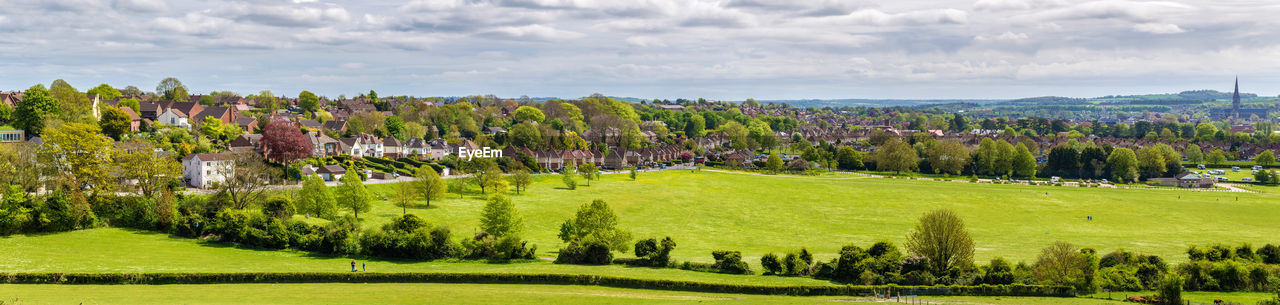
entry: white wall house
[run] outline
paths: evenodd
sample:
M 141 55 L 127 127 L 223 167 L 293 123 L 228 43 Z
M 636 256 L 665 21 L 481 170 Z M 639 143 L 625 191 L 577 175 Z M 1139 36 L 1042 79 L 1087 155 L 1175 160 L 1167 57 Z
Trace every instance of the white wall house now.
M 189 186 L 200 188 L 210 188 L 216 183 L 221 183 L 227 181 L 228 177 L 232 176 L 234 172 L 234 162 L 231 154 L 227 153 L 219 153 L 217 154 L 192 154 L 183 158 L 182 163 L 184 167 L 183 174 L 184 179 Z
M 164 124 L 186 128 L 190 128 L 191 126 L 188 115 L 184 114 L 179 110 L 172 108 L 165 111 L 158 116 L 155 122 L 162 124 Z

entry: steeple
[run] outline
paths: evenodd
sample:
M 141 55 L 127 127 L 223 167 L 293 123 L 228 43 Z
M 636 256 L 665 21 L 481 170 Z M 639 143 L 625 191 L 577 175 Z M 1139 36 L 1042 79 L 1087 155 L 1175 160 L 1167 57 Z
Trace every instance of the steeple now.
M 1239 88 L 1238 75 L 1235 79 L 1235 84 L 1232 101 L 1232 117 L 1239 118 L 1240 100 Z

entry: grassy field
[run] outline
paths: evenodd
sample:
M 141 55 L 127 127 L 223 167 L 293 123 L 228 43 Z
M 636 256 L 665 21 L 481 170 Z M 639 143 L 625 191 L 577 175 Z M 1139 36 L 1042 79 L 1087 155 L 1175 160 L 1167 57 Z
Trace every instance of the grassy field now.
M 1259 301 L 1272 299 L 1276 297 L 1276 293 L 1258 292 L 1218 292 L 1196 291 L 1184 291 L 1182 294 L 1183 299 L 1194 302 L 1211 303 L 1216 299 L 1220 299 L 1225 301 L 1242 304 L 1255 304 Z M 1129 296 L 1148 296 L 1158 293 L 1153 291 L 1145 291 L 1141 292 L 1126 292 L 1098 293 L 1083 297 L 1100 299 L 1123 300 Z
M 819 303 L 842 304 L 877 304 L 864 298 L 854 297 L 799 297 L 722 294 L 644 290 L 586 286 L 545 285 L 447 284 L 219 284 L 215 285 L 0 285 L 0 303 L 20 305 L 53 304 L 261 304 L 549 304 L 810 304 Z M 919 299 L 942 304 L 1013 304 L 1036 305 L 1077 304 L 1123 304 L 1115 301 L 1080 299 L 1008 297 L 930 297 Z
M 578 206 L 593 199 L 604 199 L 617 211 L 621 227 L 631 230 L 636 237 L 672 236 L 678 244 L 673 256 L 678 260 L 711 261 L 709 253 L 717 249 L 741 250 L 751 261 L 768 252 L 791 251 L 804 245 L 824 259 L 832 257 L 843 244 L 856 243 L 864 246 L 882 239 L 901 244 L 922 212 L 939 208 L 953 209 L 964 217 L 977 245 L 976 259 L 985 260 L 998 256 L 1031 262 L 1042 248 L 1059 239 L 1107 252 L 1119 248 L 1160 255 L 1171 261 L 1185 261 L 1184 251 L 1188 245 L 1216 243 L 1255 243 L 1279 242 L 1280 227 L 1267 225 L 1280 214 L 1280 196 L 1270 193 L 1191 192 L 1180 190 L 1128 190 L 1040 186 L 977 184 L 970 183 L 846 177 L 764 176 L 734 173 L 667 171 L 641 174 L 638 181 L 631 181 L 624 175 L 611 175 L 575 190 L 564 190 L 558 176 L 540 176 L 525 194 L 512 197 L 525 220 L 524 236 L 537 244 L 544 255 L 563 245 L 556 236 L 559 224 L 572 216 Z M 476 232 L 484 197 L 478 194 L 460 198 L 454 197 L 409 211 L 439 224 L 448 224 L 460 235 Z M 378 201 L 366 220 L 371 225 L 381 224 L 402 211 L 387 201 Z M 370 186 L 379 196 L 390 197 L 392 184 Z

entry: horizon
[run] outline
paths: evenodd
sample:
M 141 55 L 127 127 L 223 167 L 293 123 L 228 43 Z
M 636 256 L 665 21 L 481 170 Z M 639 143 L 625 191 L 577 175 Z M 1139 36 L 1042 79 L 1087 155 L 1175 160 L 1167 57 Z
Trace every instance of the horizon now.
M 1258 1 L 1223 2 L 1202 0 L 1150 1 L 1109 0 L 1077 2 L 1055 0 L 819 1 L 801 3 L 765 0 L 702 1 L 694 0 L 659 0 L 639 2 L 544 0 L 407 1 L 234 0 L 194 3 L 159 0 L 2 0 L 8 12 L 0 13 L 0 55 L 17 60 L 0 63 L 0 80 L 0 87 L 16 90 L 62 78 L 82 90 L 104 83 L 119 87 L 134 85 L 146 91 L 169 75 L 183 81 L 193 94 L 225 89 L 245 95 L 263 90 L 291 96 L 305 89 L 323 96 L 354 95 L 371 90 L 393 95 L 432 96 L 472 95 L 581 97 L 597 92 L 611 96 L 669 99 L 756 100 L 863 99 L 922 100 L 939 99 L 1012 99 L 1044 96 L 1087 97 L 1168 93 L 1206 89 L 1229 92 L 1232 76 L 1240 75 L 1243 91 L 1276 97 L 1280 90 L 1267 85 L 1280 81 L 1277 35 L 1279 6 Z

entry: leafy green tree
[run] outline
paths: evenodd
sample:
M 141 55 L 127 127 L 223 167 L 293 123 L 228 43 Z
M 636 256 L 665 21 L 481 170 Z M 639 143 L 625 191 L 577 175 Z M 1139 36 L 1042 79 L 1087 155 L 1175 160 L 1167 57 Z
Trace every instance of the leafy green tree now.
M 1112 179 L 1118 182 L 1130 182 L 1135 181 L 1138 177 L 1138 162 L 1136 154 L 1130 149 L 1126 148 L 1115 148 L 1108 157 L 1107 162 L 1109 168 L 1112 174 Z
M 842 146 L 838 149 L 836 157 L 838 166 L 839 169 L 848 170 L 855 170 L 863 167 L 863 158 L 862 153 L 848 146 Z
M 0 104 L 0 125 L 4 125 L 12 122 L 14 109 L 7 104 Z
M 1205 163 L 1205 155 L 1202 150 L 1201 147 L 1195 144 L 1190 144 L 1184 149 L 1184 153 L 1188 161 L 1199 164 Z
M 393 193 L 392 199 L 396 206 L 402 207 L 402 215 L 407 215 L 407 207 L 412 207 L 415 205 L 414 200 L 418 195 L 417 189 L 413 183 L 405 182 L 403 183 L 396 183 L 395 189 L 395 193 Z
M 120 140 L 124 134 L 128 134 L 131 130 L 131 117 L 120 109 L 115 107 L 105 107 L 101 114 L 101 118 L 98 123 L 103 133 L 116 140 Z
M 337 188 L 336 194 L 337 203 L 343 207 L 352 210 L 354 216 L 358 219 L 358 214 L 363 211 L 366 212 L 371 209 L 372 196 L 364 185 L 361 179 L 361 173 L 354 171 L 350 171 L 341 178 Z
M 1030 151 L 1024 143 L 1019 143 L 1016 147 L 1016 153 L 1012 164 L 1015 175 L 1022 177 L 1035 177 L 1037 169 L 1035 156 Z
M 198 101 L 198 103 L 204 106 L 210 106 L 215 105 L 216 101 L 212 96 L 206 95 L 205 96 L 201 96 Z
M 534 107 L 528 106 L 520 106 L 512 115 L 513 121 L 522 123 L 529 122 L 543 122 L 546 118 L 543 112 L 539 109 Z
M 1227 160 L 1226 154 L 1220 149 L 1215 149 L 1210 152 L 1207 158 L 1208 162 L 1214 165 L 1220 165 L 1224 164 Z
M 489 198 L 482 211 L 481 226 L 482 231 L 490 235 L 497 237 L 513 236 L 519 234 L 522 229 L 523 223 L 517 212 L 511 199 L 506 194 L 495 194 Z
M 112 158 L 113 141 L 101 133 L 97 125 L 70 122 L 50 129 L 42 136 L 44 144 L 39 146 L 39 161 L 53 170 L 45 174 L 68 190 L 78 192 L 85 186 L 91 186 L 94 192 L 110 190 L 116 183 L 110 183 Z
M 975 153 L 974 160 L 975 166 L 979 173 L 986 175 L 998 175 L 995 164 L 998 158 L 999 153 L 995 143 L 991 138 L 983 138 L 980 142 L 979 146 Z
M 523 190 L 527 188 L 532 182 L 531 173 L 526 169 L 520 169 L 509 175 L 510 182 L 515 188 L 518 194 Z
M 578 174 L 588 181 L 587 185 L 590 186 L 591 181 L 599 178 L 600 170 L 593 164 L 589 162 L 578 167 L 577 170 Z
M 220 119 L 209 116 L 201 120 L 200 126 L 200 130 L 203 134 L 211 139 L 216 140 L 220 140 L 223 138 L 222 134 L 224 130 L 223 123 Z
M 1013 145 L 1006 141 L 1000 140 L 1002 141 L 996 141 L 996 145 L 995 145 L 997 153 L 993 164 L 995 169 L 994 174 L 997 176 L 1003 176 L 1013 174 L 1014 166 L 1014 159 L 1017 155 L 1017 150 Z
M 305 111 L 310 112 L 316 112 L 319 108 L 319 99 L 316 94 L 309 91 L 301 91 L 298 96 L 298 107 Z
M 35 135 L 42 135 L 47 119 L 58 115 L 60 108 L 58 101 L 52 97 L 43 85 L 35 85 L 24 92 L 23 100 L 18 103 L 13 115 L 13 125 L 17 128 L 23 130 L 28 134 Z
M 637 168 L 633 166 L 631 167 L 629 167 L 629 176 L 631 180 L 635 181 L 637 178 L 638 173 L 637 172 Z
M 321 177 L 314 174 L 306 178 L 298 195 L 296 206 L 298 212 L 326 219 L 332 219 L 337 213 L 336 199 Z
M 779 172 L 784 166 L 783 162 L 779 156 L 775 153 L 771 153 L 766 161 L 765 168 L 771 173 L 775 174 Z
M 592 241 L 602 242 L 608 245 L 610 249 L 622 252 L 629 250 L 630 233 L 617 227 L 618 220 L 613 211 L 605 201 L 597 199 L 590 203 L 582 205 L 578 210 L 575 217 L 564 222 L 561 227 L 559 237 L 565 242 L 582 244 Z
M 1165 171 L 1165 158 L 1155 146 L 1147 146 L 1139 149 L 1136 154 L 1140 174 L 1145 177 L 1150 178 L 1160 177 Z
M 1069 243 L 1059 241 L 1042 250 L 1033 269 L 1035 277 L 1038 281 L 1067 286 L 1079 286 L 1085 279 L 1089 266 L 1089 262 L 1085 255 L 1077 248 Z
M 973 264 L 973 241 L 965 227 L 963 220 L 952 210 L 936 210 L 925 214 L 920 218 L 913 231 L 907 238 L 906 247 L 910 253 L 928 259 L 930 270 L 933 274 L 945 274 L 954 268 L 965 268 Z
M 970 153 L 967 147 L 957 140 L 945 140 L 934 143 L 927 150 L 929 163 L 933 168 L 935 173 L 960 174 L 964 167 L 969 164 Z M 962 116 L 956 115 L 962 119 Z
M 1052 175 L 1056 175 L 1066 177 L 1076 177 L 1080 167 L 1079 163 L 1080 158 L 1076 149 L 1068 145 L 1061 145 L 1051 149 L 1047 157 L 1045 171 Z
M 428 208 L 432 199 L 442 199 L 448 191 L 448 186 L 446 181 L 429 165 L 421 165 L 415 172 L 416 181 L 414 182 L 418 192 L 427 203 Z
M 561 171 L 562 181 L 569 190 L 573 190 L 576 189 L 576 181 L 574 177 L 576 170 L 575 166 L 572 164 L 567 164 Z
M 734 149 L 747 149 L 755 146 L 748 136 L 747 128 L 743 125 L 735 121 L 730 121 L 721 126 L 720 131 L 730 140 L 730 146 Z
M 1201 122 L 1196 127 L 1196 138 L 1202 141 L 1209 141 L 1213 140 L 1215 135 L 1219 131 L 1218 128 L 1206 122 Z
M 537 148 L 541 147 L 543 141 L 541 133 L 536 126 L 528 122 L 522 122 L 513 127 L 510 133 L 511 145 L 518 147 L 528 147 Z
M 156 87 L 156 93 L 161 94 L 165 100 L 184 102 L 188 100 L 189 96 L 187 87 L 177 79 L 172 77 L 169 77 L 162 80 Z
M 396 116 L 391 116 L 386 118 L 385 123 L 385 127 L 390 135 L 394 137 L 403 141 L 407 139 L 405 135 L 404 131 L 406 127 L 403 121 L 400 117 Z
M 112 100 L 117 98 L 121 96 L 121 92 L 107 84 L 104 83 L 87 91 L 88 96 L 97 96 L 104 100 Z
M 490 190 L 497 192 L 502 192 L 501 187 L 499 184 L 504 184 L 505 182 L 502 178 L 503 171 L 501 170 L 499 166 L 493 163 L 490 163 L 485 166 L 479 171 L 475 173 L 473 182 L 477 184 L 481 189 L 483 194 Z
M 916 150 L 904 141 L 894 138 L 877 148 L 875 155 L 877 170 L 884 171 L 893 171 L 899 173 L 906 171 L 913 171 L 918 168 L 919 158 Z
M 1255 157 L 1255 164 L 1262 166 L 1268 166 L 1272 165 L 1275 161 L 1275 157 L 1273 152 L 1269 150 L 1265 150 L 1261 153 Z
M 706 121 L 702 115 L 695 114 L 689 117 L 686 123 L 684 131 L 686 136 L 691 138 L 695 138 L 705 136 L 706 132 Z

